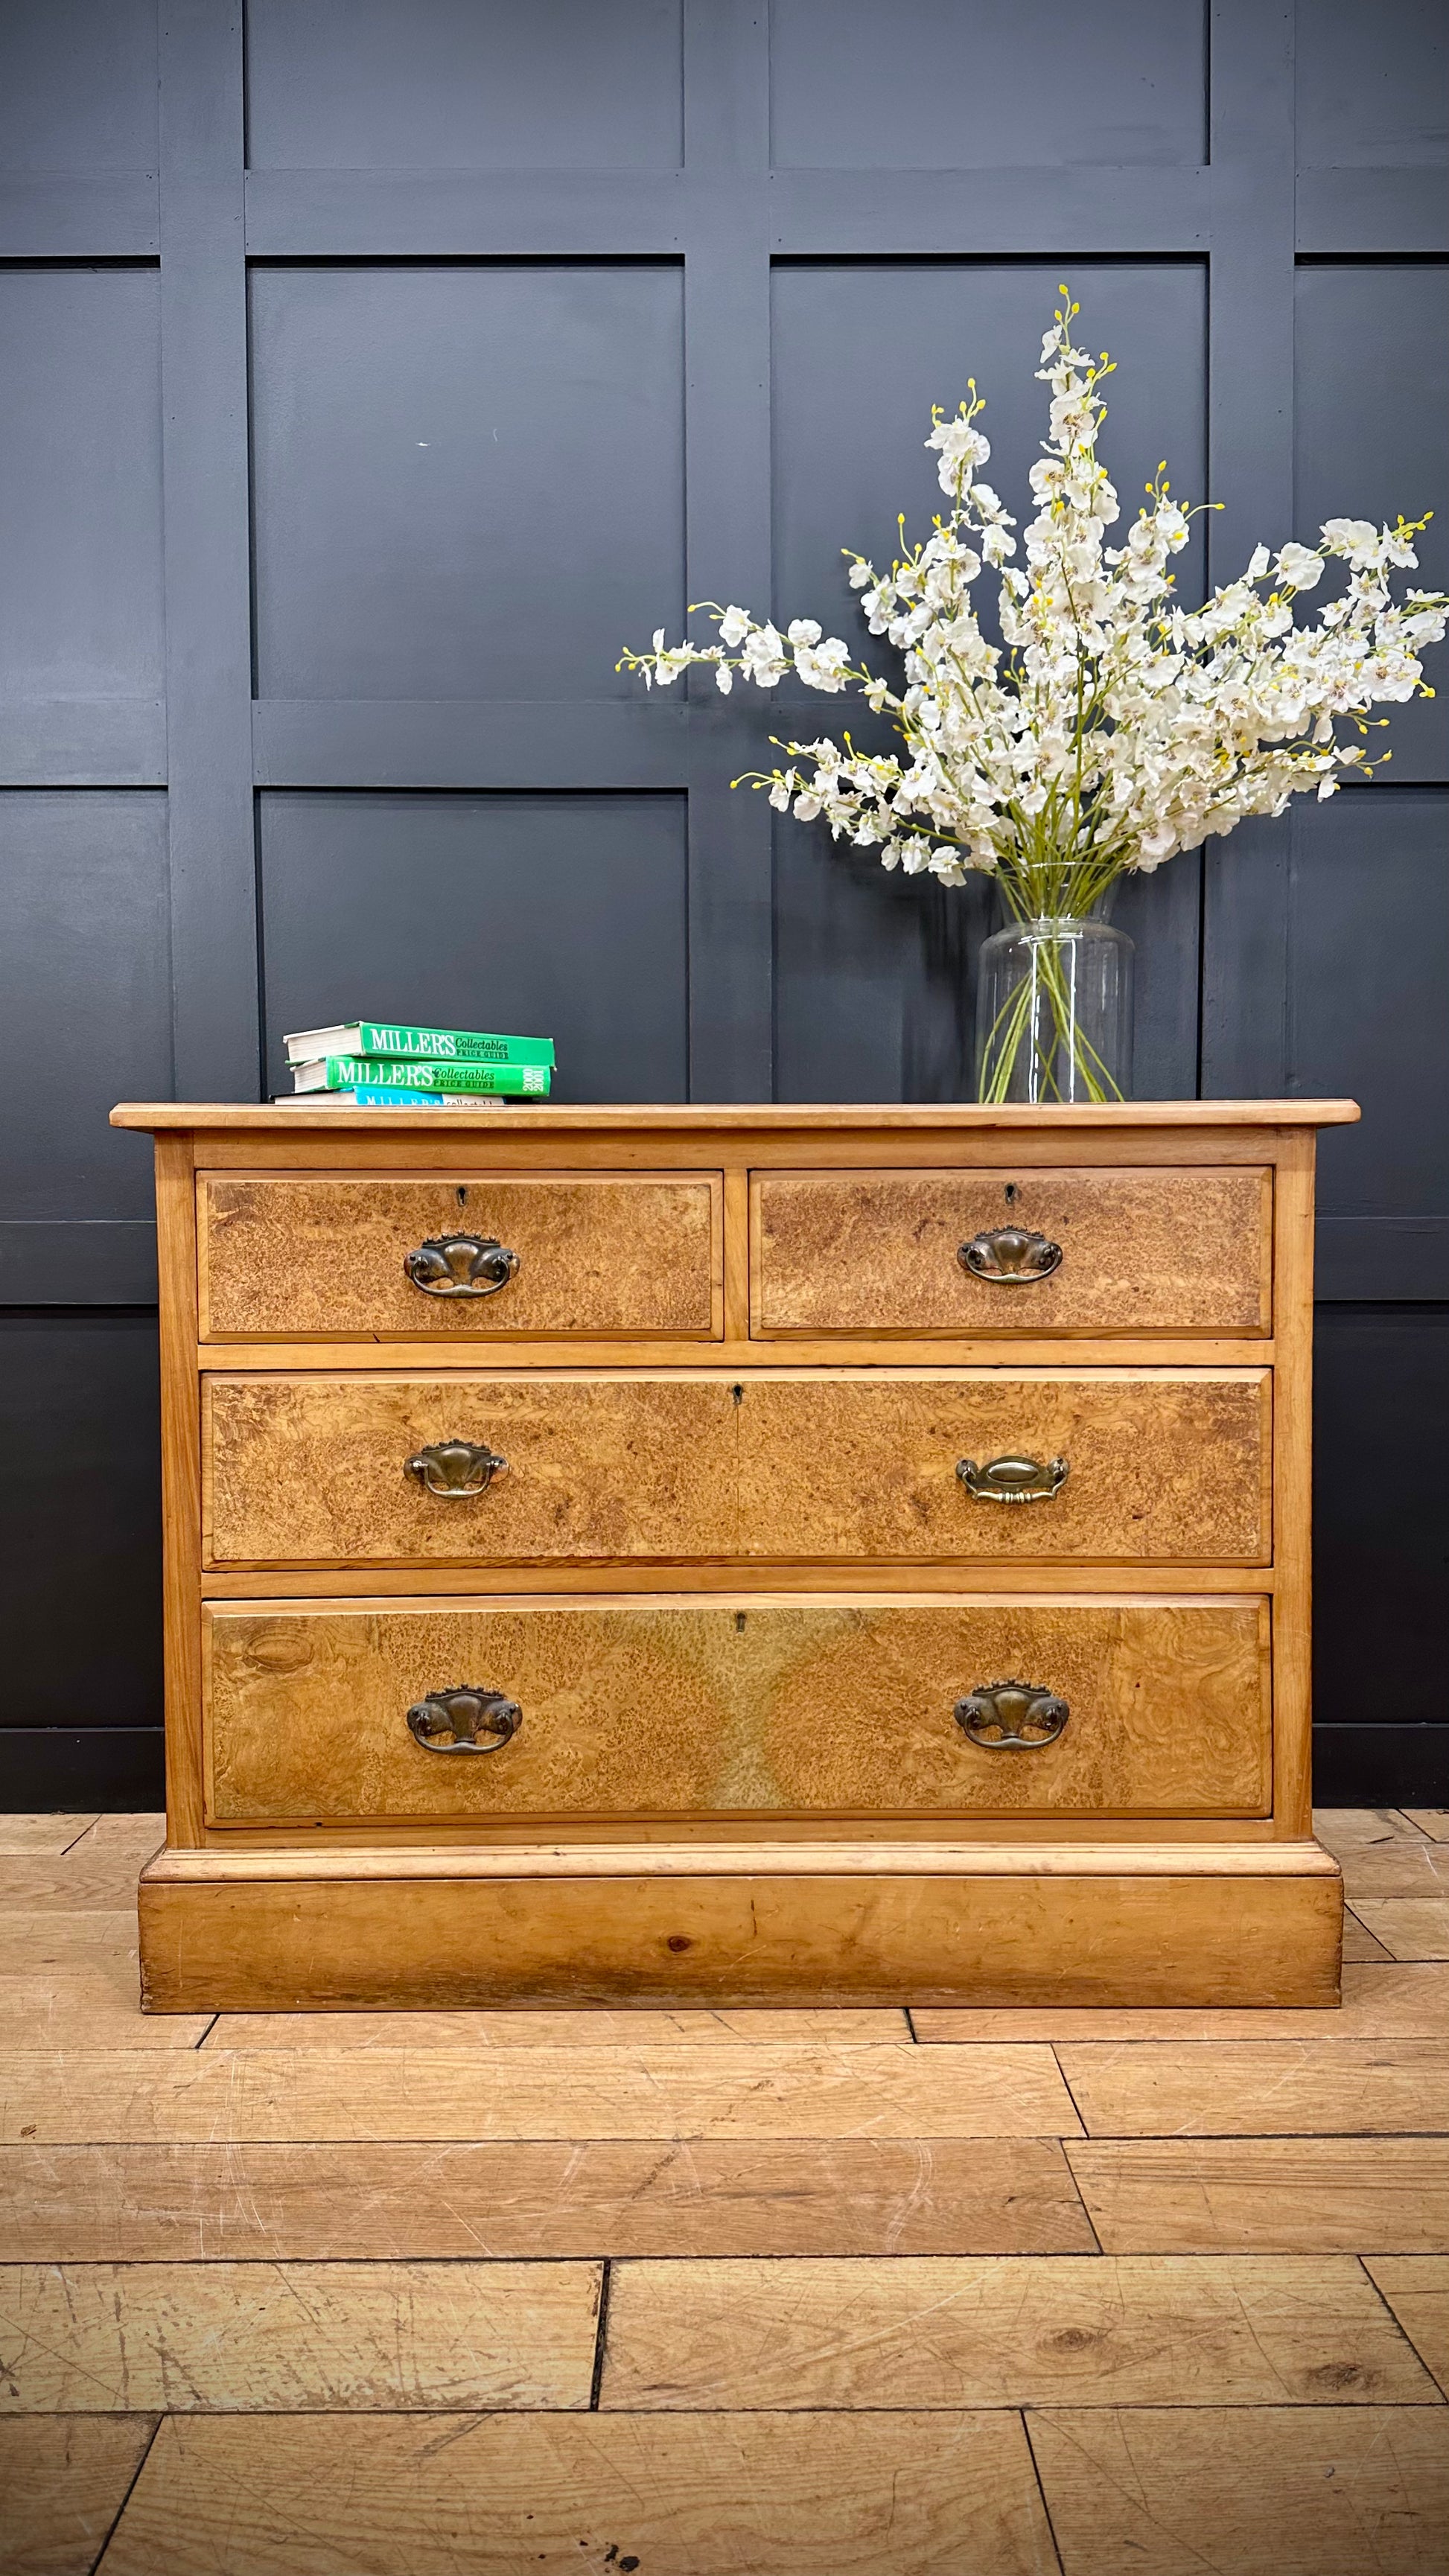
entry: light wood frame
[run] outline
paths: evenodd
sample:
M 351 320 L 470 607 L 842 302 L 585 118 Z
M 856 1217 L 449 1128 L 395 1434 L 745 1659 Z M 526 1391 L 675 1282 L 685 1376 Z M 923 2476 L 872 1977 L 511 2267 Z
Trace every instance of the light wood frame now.
M 1273 1801 L 1263 1820 L 974 1817 L 947 1870 L 962 1897 L 1006 1866 L 1031 1882 L 1036 1966 L 1002 1957 L 986 1979 L 972 1942 L 953 1939 L 946 1983 L 924 1978 L 918 1898 L 902 1914 L 895 1993 L 1010 1998 L 1039 1990 L 1039 1959 L 1068 1956 L 1084 1902 L 1099 1924 L 1091 1992 L 1099 2000 L 1163 2000 L 1163 1970 L 1137 1955 L 1136 1873 L 1180 1870 L 1198 1891 L 1214 1876 L 1273 1884 L 1271 1994 L 1222 1970 L 1222 1998 L 1320 2002 L 1336 1987 L 1338 1924 L 1333 1870 L 1311 1841 L 1310 1518 L 1314 1130 L 1358 1116 L 1351 1102 L 1128 1103 L 1101 1109 L 695 1107 L 401 1113 L 124 1105 L 113 1122 L 156 1134 L 166 1543 L 167 1851 L 143 1884 L 143 1945 L 152 2008 L 191 2009 L 238 1988 L 226 1961 L 245 1917 L 253 1944 L 269 1905 L 313 1926 L 371 1876 L 391 1888 L 456 1888 L 459 1924 L 475 1919 L 480 1887 L 530 1890 L 515 1996 L 563 1992 L 540 1967 L 534 1932 L 562 1885 L 578 1885 L 627 1845 L 674 1889 L 696 1888 L 705 1915 L 721 1848 L 746 1858 L 775 1891 L 780 1956 L 726 1969 L 615 1962 L 606 1979 L 615 2000 L 778 1998 L 790 1991 L 791 1904 L 809 1953 L 830 1914 L 802 1852 L 860 1850 L 860 1818 L 713 1818 L 667 1825 L 548 1821 L 549 1866 L 535 1827 L 390 1827 L 291 1834 L 222 1828 L 205 1823 L 201 1658 L 202 1600 L 447 1594 L 891 1592 L 919 1596 L 962 1588 L 962 1566 L 750 1564 L 329 1568 L 203 1573 L 200 1550 L 200 1389 L 206 1371 L 246 1372 L 373 1370 L 699 1368 L 699 1339 L 477 1341 L 202 1340 L 197 1303 L 197 1172 L 698 1172 L 722 1174 L 717 1290 L 723 1337 L 708 1348 L 711 1370 L 950 1367 L 1270 1368 L 1273 1373 L 1273 1557 L 1265 1566 L 1133 1567 L 1107 1562 L 971 1564 L 973 1593 L 1256 1592 L 1272 1603 Z M 848 1335 L 769 1342 L 750 1334 L 752 1174 L 761 1171 L 969 1166 L 1259 1165 L 1273 1176 L 1271 1329 L 1234 1336 L 1042 1336 Z M 915 1854 L 940 1846 L 940 1827 L 881 1819 L 868 1848 L 888 1921 Z M 398 1992 L 395 1959 L 379 1933 L 368 1956 L 333 1960 L 317 2001 L 383 2002 Z M 453 1971 L 452 2000 L 508 1991 L 507 1942 L 495 1929 L 491 1963 Z M 1186 1910 L 1177 1991 L 1204 2001 L 1186 1957 L 1188 1918 L 1210 1915 L 1196 1893 Z M 1127 1881 L 1086 1862 L 1092 1850 L 1134 1855 Z M 889 1938 L 873 1973 L 891 1983 Z

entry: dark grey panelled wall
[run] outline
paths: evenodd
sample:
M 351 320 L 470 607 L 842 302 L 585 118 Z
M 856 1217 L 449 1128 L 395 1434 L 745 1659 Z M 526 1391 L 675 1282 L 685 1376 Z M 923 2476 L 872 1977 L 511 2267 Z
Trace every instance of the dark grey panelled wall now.
M 159 1794 L 153 1281 L 147 1153 L 104 1125 L 118 1095 L 256 1099 L 277 1084 L 280 1031 L 355 1008 L 555 1030 L 565 1098 L 960 1097 L 971 1043 L 966 975 L 986 902 L 902 884 L 726 785 L 816 701 L 644 697 L 612 661 L 702 596 L 851 621 L 838 547 L 887 548 L 896 511 L 934 508 L 925 414 L 980 380 L 1000 485 L 1018 507 L 1040 422 L 1037 339 L 1066 277 L 1092 344 L 1118 356 L 1107 451 L 1126 497 L 1166 451 L 1179 490 L 1222 500 L 1185 570 L 1194 585 L 1326 513 L 1436 508 L 1429 576 L 1449 583 L 1449 224 L 1444 13 L 1437 0 L 888 0 L 250 0 L 83 0 L 0 0 L 0 954 L 9 1114 L 0 1143 L 0 1557 L 5 1593 L 0 1804 L 132 1804 Z M 1176 865 L 1123 900 L 1142 960 L 1141 1087 L 1169 1095 L 1354 1090 L 1367 1116 L 1324 1153 L 1319 1463 L 1321 1783 L 1337 1798 L 1449 1797 L 1448 1506 L 1434 1455 L 1449 1403 L 1449 670 L 1439 703 L 1406 711 L 1388 780 Z

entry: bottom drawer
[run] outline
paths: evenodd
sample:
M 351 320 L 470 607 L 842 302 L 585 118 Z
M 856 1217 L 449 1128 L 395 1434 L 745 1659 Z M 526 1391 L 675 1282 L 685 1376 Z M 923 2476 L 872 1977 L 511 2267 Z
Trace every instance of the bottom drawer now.
M 212 1604 L 205 1614 L 207 1814 L 219 1824 L 812 1813 L 937 1817 L 966 1814 L 1262 1815 L 1270 1805 L 1269 1603 L 1261 1598 L 951 1598 L 922 1601 L 746 1598 L 491 1602 L 452 1599 Z M 488 1750 L 448 1749 L 473 1726 Z M 1007 1681 L 1030 1686 L 1013 1697 L 982 1696 Z

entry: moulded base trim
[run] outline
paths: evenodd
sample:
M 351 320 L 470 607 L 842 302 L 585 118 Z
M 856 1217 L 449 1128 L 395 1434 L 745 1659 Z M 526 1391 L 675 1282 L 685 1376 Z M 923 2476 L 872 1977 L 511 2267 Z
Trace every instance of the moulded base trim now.
M 142 2003 L 147 2011 L 431 2008 L 505 2005 L 719 2007 L 887 2004 L 1239 2006 L 1330 2005 L 1338 2000 L 1343 1885 L 1336 1863 L 1314 1842 L 1271 1845 L 866 1846 L 519 1848 L 486 1851 L 162 1852 L 141 1876 Z

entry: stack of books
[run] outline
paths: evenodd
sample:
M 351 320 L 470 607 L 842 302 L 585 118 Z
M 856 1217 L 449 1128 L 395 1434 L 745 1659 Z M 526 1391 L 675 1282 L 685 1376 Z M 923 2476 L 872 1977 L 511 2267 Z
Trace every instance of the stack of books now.
M 284 1042 L 294 1082 L 293 1094 L 277 1096 L 279 1105 L 297 1104 L 411 1108 L 484 1103 L 501 1107 L 509 1099 L 548 1099 L 556 1053 L 551 1039 L 361 1021 L 286 1035 Z

